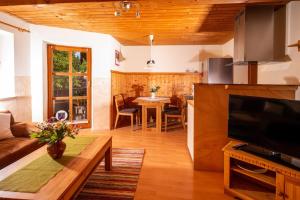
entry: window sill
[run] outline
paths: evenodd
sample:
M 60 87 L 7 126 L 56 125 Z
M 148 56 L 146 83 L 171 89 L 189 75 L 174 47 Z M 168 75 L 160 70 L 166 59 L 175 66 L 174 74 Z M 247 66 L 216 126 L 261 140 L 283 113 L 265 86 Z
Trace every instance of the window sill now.
M 12 97 L 0 97 L 0 101 L 5 101 L 14 100 L 18 97 L 14 96 Z

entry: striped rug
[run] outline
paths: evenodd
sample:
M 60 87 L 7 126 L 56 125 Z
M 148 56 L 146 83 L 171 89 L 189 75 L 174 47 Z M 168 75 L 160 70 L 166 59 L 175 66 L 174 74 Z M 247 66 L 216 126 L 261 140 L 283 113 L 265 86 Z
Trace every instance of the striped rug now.
M 102 161 L 89 178 L 84 186 L 81 191 L 75 199 L 78 200 L 133 200 L 136 189 L 143 161 L 144 155 L 144 149 L 112 148 L 112 171 L 104 171 L 104 161 Z

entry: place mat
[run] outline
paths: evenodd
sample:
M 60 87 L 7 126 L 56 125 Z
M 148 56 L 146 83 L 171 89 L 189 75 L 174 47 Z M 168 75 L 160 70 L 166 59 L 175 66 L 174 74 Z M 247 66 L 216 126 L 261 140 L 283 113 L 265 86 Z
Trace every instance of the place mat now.
M 45 154 L 39 157 L 24 167 L 17 171 L 12 174 L 0 182 L 0 190 L 7 191 L 18 192 L 35 193 L 39 191 L 47 182 L 59 172 L 73 159 L 77 156 L 90 144 L 98 137 L 76 137 L 76 139 L 67 138 L 63 141 L 66 143 L 66 149 L 62 158 L 55 160 L 50 157 L 47 153 L 45 148 Z

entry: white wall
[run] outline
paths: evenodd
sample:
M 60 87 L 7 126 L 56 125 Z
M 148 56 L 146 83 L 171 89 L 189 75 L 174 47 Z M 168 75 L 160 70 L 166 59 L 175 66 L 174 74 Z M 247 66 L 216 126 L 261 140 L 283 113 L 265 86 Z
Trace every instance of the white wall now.
M 273 64 L 263 65 L 259 66 L 258 81 L 263 84 L 300 84 L 300 53 L 297 48 L 290 48 L 286 47 L 286 52 L 290 57 L 292 61 L 290 62 Z M 286 46 L 296 43 L 300 38 L 300 25 L 299 21 L 300 17 L 300 1 L 292 1 L 287 6 L 287 26 L 286 31 L 287 37 Z
M 27 50 L 30 49 L 30 34 L 26 32 L 21 32 L 15 29 L 5 25 L 1 24 L 0 25 L 0 29 L 10 32 L 14 34 L 15 50 L 15 74 L 18 76 L 26 76 L 30 75 L 30 52 Z M 3 21 L 8 23 L 25 29 L 29 29 L 29 24 L 24 21 L 10 15 L 0 12 L 0 19 Z
M 7 26 L 3 24 L 0 24 L 0 29 L 9 33 L 13 34 L 14 44 L 14 66 L 15 92 L 15 97 L 7 99 L 0 100 L 0 106 L 3 109 L 10 109 L 14 116 L 17 121 L 31 121 L 31 108 L 30 85 L 30 34 L 26 32 L 21 32 L 11 27 Z M 5 22 L 25 29 L 29 29 L 29 24 L 15 17 L 0 12 L 0 20 Z
M 14 53 L 14 34 L 3 30 L 0 30 L 0 45 L 1 43 L 0 50 L 0 89 L 1 93 L 0 94 L 0 98 L 4 98 L 13 97 L 15 96 L 15 74 Z
M 300 53 L 297 48 L 290 48 L 286 47 L 286 54 L 290 56 L 291 60 L 290 62 L 274 63 L 259 65 L 258 70 L 258 84 L 300 84 Z M 300 25 L 299 21 L 300 17 L 300 1 L 292 1 L 287 6 L 287 14 L 286 25 L 287 23 L 286 32 L 286 46 L 296 43 L 300 38 Z M 247 83 L 247 67 L 239 65 L 234 67 L 234 83 Z M 233 55 L 234 46 L 233 39 L 227 43 L 223 45 L 223 55 Z
M 230 40 L 224 44 L 222 45 L 222 49 L 223 57 L 233 57 L 234 55 L 234 47 L 233 49 L 234 45 L 234 39 L 232 39 Z
M 31 59 L 32 77 L 37 77 L 32 80 L 31 88 L 32 92 L 32 102 L 34 106 L 33 109 L 33 121 L 40 121 L 47 118 L 47 69 L 46 44 L 52 44 L 68 46 L 84 47 L 92 49 L 92 125 L 93 129 L 109 129 L 110 120 L 111 88 L 110 70 L 115 68 L 114 51 L 120 48 L 120 44 L 113 38 L 109 35 L 66 29 L 35 25 L 30 25 L 31 35 Z
M 5 108 L 11 110 L 18 121 L 41 121 L 47 119 L 47 44 L 51 44 L 92 48 L 92 127 L 95 129 L 109 129 L 110 123 L 111 85 L 110 70 L 122 70 L 123 66 L 115 66 L 115 50 L 121 50 L 119 42 L 109 35 L 80 31 L 43 26 L 29 24 L 19 19 L 4 13 L 0 13 L 0 20 L 16 26 L 30 30 L 30 33 L 22 32 L 7 26 L 0 25 L 0 29 L 14 33 L 15 53 L 15 63 L 16 97 L 4 100 L 0 100 L 0 105 L 1 109 Z
M 201 61 L 202 61 L 209 57 L 222 57 L 223 53 L 222 45 L 158 45 L 154 45 L 152 51 L 152 56 L 155 61 L 155 66 L 151 69 L 145 69 L 147 60 L 149 60 L 150 52 L 149 46 L 125 46 L 122 48 L 122 52 L 126 60 L 123 63 L 125 71 L 130 72 L 145 72 L 149 71 L 156 72 L 175 72 L 196 71 L 194 70 L 200 71 Z

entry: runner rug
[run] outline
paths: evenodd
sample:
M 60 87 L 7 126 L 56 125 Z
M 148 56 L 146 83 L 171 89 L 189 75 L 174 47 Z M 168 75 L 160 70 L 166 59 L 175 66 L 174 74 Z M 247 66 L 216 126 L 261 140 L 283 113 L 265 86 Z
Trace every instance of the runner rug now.
M 95 137 L 76 137 L 76 139 L 67 138 L 64 140 L 66 144 L 66 149 L 62 158 L 55 160 L 50 157 L 46 152 L 46 148 L 44 154 L 34 160 L 24 167 L 18 170 L 0 182 L 0 190 L 18 192 L 34 193 L 38 191 L 53 177 L 59 172 L 73 159 L 77 156 L 90 144 L 97 138 Z
M 104 161 L 102 161 L 89 178 L 86 183 L 83 187 L 81 191 L 75 199 L 78 200 L 133 200 L 137 185 L 143 161 L 144 155 L 144 149 L 133 149 L 117 148 L 113 148 L 112 151 L 113 154 L 112 159 L 112 171 L 105 171 L 104 166 Z

